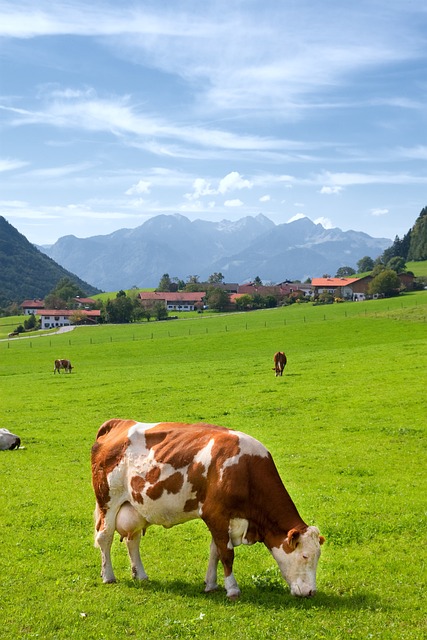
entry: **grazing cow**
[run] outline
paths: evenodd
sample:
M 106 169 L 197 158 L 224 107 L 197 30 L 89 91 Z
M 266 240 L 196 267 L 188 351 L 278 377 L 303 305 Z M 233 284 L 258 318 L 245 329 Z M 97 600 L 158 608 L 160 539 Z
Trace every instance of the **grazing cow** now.
M 54 363 L 54 373 L 58 372 L 58 374 L 60 373 L 60 369 L 64 369 L 66 372 L 71 373 L 72 368 L 73 368 L 70 361 L 66 359 L 56 359 Z
M 286 367 L 287 359 L 285 353 L 279 351 L 274 354 L 274 365 L 273 370 L 275 370 L 275 376 L 282 376 L 285 365 Z
M 16 449 L 20 447 L 21 442 L 20 438 L 12 433 L 8 430 L 4 428 L 0 428 L 0 450 L 11 450 Z
M 131 420 L 111 419 L 99 428 L 91 457 L 93 486 L 96 498 L 95 521 L 95 546 L 100 547 L 102 563 L 101 575 L 105 583 L 115 582 L 110 552 L 115 530 L 126 542 L 133 578 L 147 580 L 139 549 L 141 536 L 151 524 L 157 524 L 167 528 L 197 518 L 205 522 L 212 536 L 208 566 L 205 581 L 205 592 L 217 590 L 217 567 L 220 560 L 224 569 L 224 582 L 227 595 L 232 601 L 240 596 L 240 590 L 233 574 L 234 546 L 264 542 L 276 561 L 294 596 L 312 596 L 316 590 L 316 570 L 323 538 L 316 527 L 307 525 L 302 519 L 281 480 L 271 455 L 261 443 L 244 433 L 209 424 L 154 423 L 146 424 Z

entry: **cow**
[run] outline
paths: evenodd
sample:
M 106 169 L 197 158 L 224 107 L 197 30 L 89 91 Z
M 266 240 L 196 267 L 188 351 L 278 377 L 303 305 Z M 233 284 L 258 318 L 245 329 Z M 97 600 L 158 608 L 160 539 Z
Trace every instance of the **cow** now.
M 56 359 L 54 362 L 54 373 L 58 372 L 58 374 L 60 373 L 60 369 L 64 369 L 66 372 L 71 373 L 73 367 L 72 366 L 70 361 L 66 359 Z
M 140 541 L 149 526 L 156 524 L 167 528 L 198 518 L 203 519 L 211 534 L 210 552 L 204 590 L 208 593 L 217 589 L 217 568 L 220 560 L 224 570 L 224 584 L 228 598 L 235 601 L 241 594 L 233 572 L 234 546 L 263 542 L 276 561 L 292 595 L 306 597 L 316 593 L 316 570 L 323 538 L 315 526 L 308 526 L 302 519 L 282 482 L 270 453 L 258 440 L 239 431 L 204 423 L 189 424 L 168 422 L 144 423 L 126 419 L 110 419 L 100 426 L 91 452 L 92 480 L 96 500 L 95 515 L 95 545 L 101 552 L 101 576 L 105 584 L 115 582 L 110 552 L 115 531 L 126 541 L 133 578 L 140 580 L 148 579 L 140 555 Z
M 20 438 L 16 435 L 12 433 L 6 428 L 0 428 L 0 450 L 11 450 L 16 449 L 20 447 L 21 442 Z
M 275 372 L 275 376 L 282 376 L 285 365 L 286 366 L 287 362 L 287 358 L 284 352 L 279 352 L 274 353 L 274 365 L 273 369 Z

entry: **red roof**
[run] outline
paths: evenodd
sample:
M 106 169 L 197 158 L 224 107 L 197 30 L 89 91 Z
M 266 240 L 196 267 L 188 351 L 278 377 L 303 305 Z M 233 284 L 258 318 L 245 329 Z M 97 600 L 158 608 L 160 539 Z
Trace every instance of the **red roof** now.
M 100 310 L 64 310 L 58 309 L 48 310 L 42 309 L 38 315 L 43 316 L 61 316 L 68 317 L 74 314 L 78 313 L 82 313 L 88 316 L 95 317 L 100 316 L 101 312 Z
M 361 278 L 313 278 L 311 283 L 313 287 L 342 287 L 347 286 L 360 279 Z
M 38 309 L 44 307 L 44 302 L 43 300 L 35 299 L 31 299 L 29 300 L 25 300 L 21 303 L 21 307 L 24 308 Z

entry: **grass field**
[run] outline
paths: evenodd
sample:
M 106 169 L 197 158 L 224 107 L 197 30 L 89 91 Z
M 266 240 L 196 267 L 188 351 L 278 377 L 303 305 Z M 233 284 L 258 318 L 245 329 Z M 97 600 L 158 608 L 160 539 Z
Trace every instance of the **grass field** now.
M 80 327 L 69 333 L 0 341 L 0 424 L 21 436 L 21 450 L 0 453 L 0 638 L 18 638 L 106 640 L 120 638 L 176 638 L 337 639 L 346 638 L 417 639 L 426 636 L 427 533 L 425 472 L 427 329 L 427 291 L 392 299 L 316 307 L 302 305 L 250 313 L 118 326 Z M 230 603 L 222 589 L 208 596 L 202 592 L 208 556 L 209 534 L 200 520 L 168 530 L 152 526 L 142 542 L 142 556 L 150 581 L 142 586 L 131 579 L 125 547 L 116 539 L 113 548 L 113 563 L 118 581 L 114 586 L 101 584 L 99 551 L 93 548 L 93 495 L 90 478 L 90 449 L 100 423 L 114 416 L 151 422 L 160 420 L 205 421 L 240 429 L 260 439 L 271 451 L 283 479 L 303 518 L 318 527 L 326 538 L 318 568 L 318 595 L 310 600 L 292 599 L 264 545 L 236 548 L 235 574 L 243 593 L 239 602 Z M 272 354 L 280 348 L 285 350 L 289 360 L 283 378 L 273 377 Z M 70 358 L 74 366 L 73 374 L 53 375 L 53 359 Z

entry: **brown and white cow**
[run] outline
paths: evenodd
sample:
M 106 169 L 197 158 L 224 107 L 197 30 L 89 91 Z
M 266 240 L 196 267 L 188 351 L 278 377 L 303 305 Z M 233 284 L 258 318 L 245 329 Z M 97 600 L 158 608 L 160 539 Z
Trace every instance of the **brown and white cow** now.
M 274 365 L 273 369 L 275 372 L 276 377 L 278 376 L 282 376 L 284 368 L 285 367 L 287 362 L 287 358 L 284 352 L 278 352 L 274 353 Z
M 64 369 L 66 372 L 71 373 L 73 367 L 72 366 L 70 360 L 64 359 L 56 359 L 54 362 L 54 373 L 58 372 L 59 374 L 61 369 Z
M 271 455 L 261 443 L 244 433 L 209 424 L 155 423 L 142 423 L 131 420 L 112 419 L 104 423 L 98 431 L 96 441 L 92 448 L 92 480 L 96 498 L 95 521 L 95 545 L 101 550 L 103 582 L 110 583 L 115 581 L 110 552 L 115 530 L 126 541 L 133 577 L 140 580 L 147 579 L 139 551 L 140 539 L 150 525 L 157 524 L 167 528 L 197 518 L 205 522 L 212 536 L 209 561 L 205 581 L 205 592 L 217 590 L 217 567 L 220 560 L 223 566 L 225 588 L 229 599 L 235 599 L 241 594 L 233 573 L 234 547 L 243 544 L 264 543 L 274 557 L 293 596 L 312 596 L 316 590 L 316 570 L 323 538 L 316 527 L 307 525 L 302 519 L 281 480 Z

